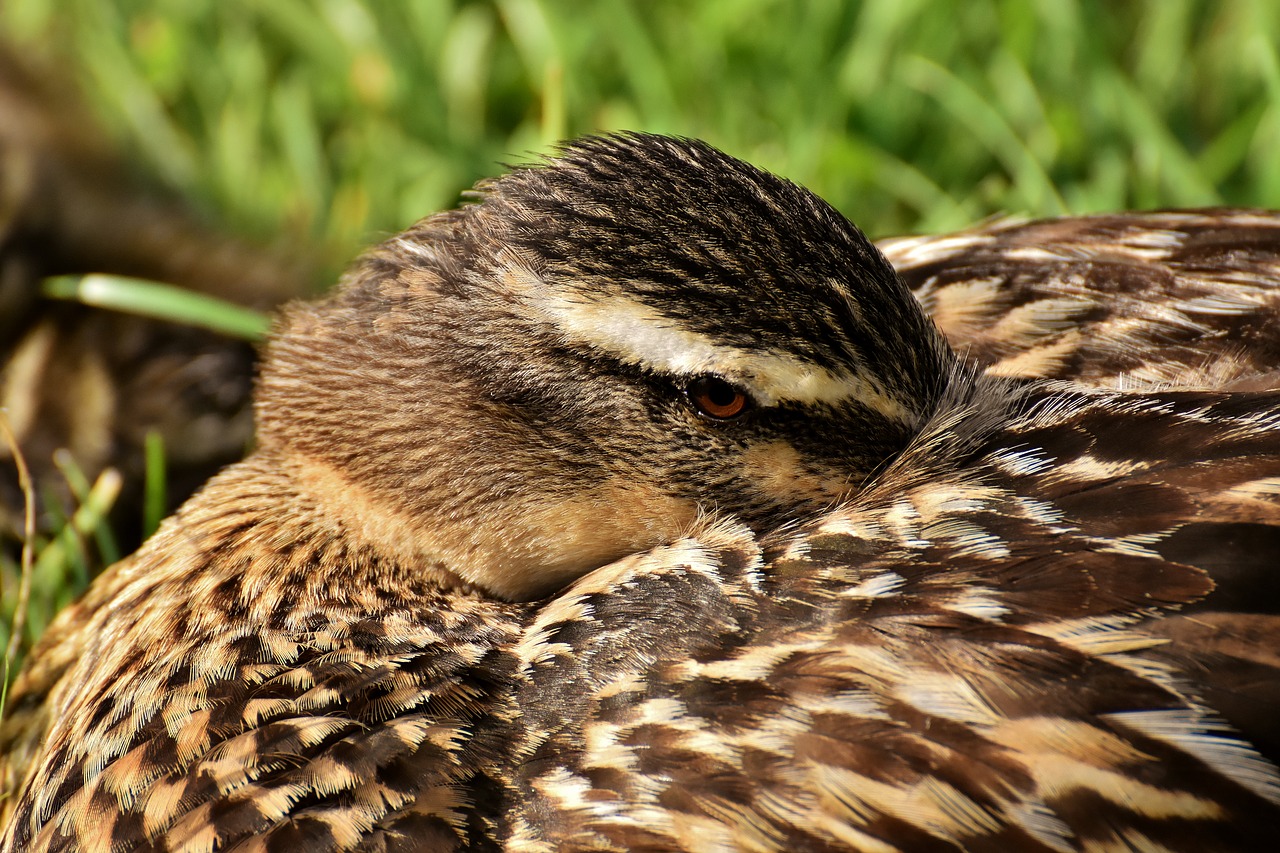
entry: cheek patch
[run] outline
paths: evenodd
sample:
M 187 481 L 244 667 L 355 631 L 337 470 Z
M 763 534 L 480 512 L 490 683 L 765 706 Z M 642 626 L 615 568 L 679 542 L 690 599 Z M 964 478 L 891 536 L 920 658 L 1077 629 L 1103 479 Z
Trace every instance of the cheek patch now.
M 799 452 L 789 443 L 783 440 L 766 440 L 752 443 L 742 454 L 743 476 L 763 494 L 783 504 L 809 504 L 819 508 L 826 507 L 848 496 L 853 489 L 847 474 L 828 469 L 824 471 L 815 470 L 816 466 L 806 464 Z

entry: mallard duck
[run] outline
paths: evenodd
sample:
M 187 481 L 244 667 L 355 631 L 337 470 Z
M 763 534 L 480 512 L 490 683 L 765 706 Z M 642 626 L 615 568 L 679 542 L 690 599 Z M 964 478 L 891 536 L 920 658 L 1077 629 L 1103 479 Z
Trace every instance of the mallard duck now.
M 1280 393 L 1224 389 L 1276 345 L 1280 325 L 1259 322 L 1238 342 L 1212 332 L 1276 312 L 1279 289 L 1229 278 L 1193 311 L 1190 338 L 1240 365 L 1220 377 L 1188 349 L 1174 361 L 1196 376 L 1190 389 L 1163 374 L 1121 381 L 1130 342 L 1071 343 L 1070 357 L 1031 356 L 1101 317 L 1141 315 L 1103 281 L 1058 299 L 1053 283 L 1003 282 L 1004 266 L 964 286 L 946 273 L 972 256 L 942 242 L 889 245 L 951 342 L 864 235 L 816 195 L 695 141 L 625 134 L 570 143 L 556 157 L 480 186 L 472 205 L 428 218 L 364 256 L 327 300 L 285 309 L 266 352 L 257 396 L 258 446 L 247 459 L 225 470 L 57 620 L 12 689 L 1 739 L 12 796 L 3 850 L 867 850 L 1273 850 L 1280 839 L 1274 557 L 1280 529 Z M 1063 243 L 1009 254 L 1030 265 L 1068 252 Z M 952 241 L 972 252 L 991 245 L 979 231 Z M 1018 241 L 1022 226 L 994 227 L 991 239 Z

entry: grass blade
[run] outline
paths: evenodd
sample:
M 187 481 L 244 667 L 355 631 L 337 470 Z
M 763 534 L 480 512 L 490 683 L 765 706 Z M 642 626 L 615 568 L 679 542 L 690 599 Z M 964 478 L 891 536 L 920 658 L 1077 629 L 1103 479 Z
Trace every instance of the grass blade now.
M 195 326 L 251 341 L 260 341 L 270 328 L 270 319 L 262 313 L 202 294 L 195 293 L 173 286 L 131 278 L 102 275 L 88 275 L 81 277 L 60 277 L 46 280 L 42 291 L 46 296 Z

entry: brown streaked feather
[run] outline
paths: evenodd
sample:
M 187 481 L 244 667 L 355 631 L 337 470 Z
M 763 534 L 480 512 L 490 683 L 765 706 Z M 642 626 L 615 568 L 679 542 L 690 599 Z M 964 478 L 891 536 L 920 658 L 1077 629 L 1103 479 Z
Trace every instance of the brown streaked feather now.
M 107 637 L 98 626 L 113 615 L 86 602 L 59 619 L 38 659 L 63 672 L 32 669 L 15 686 L 19 711 L 4 724 L 6 742 L 41 724 L 21 715 L 59 677 L 95 672 L 84 696 L 56 689 L 43 701 L 55 709 L 42 750 L 54 754 L 28 783 L 34 815 L 52 815 L 39 831 L 19 819 L 9 827 L 12 850 L 135 849 L 148 843 L 174 851 L 216 837 L 223 846 L 252 838 L 269 849 L 290 850 L 304 837 L 318 850 L 349 840 L 357 828 L 417 823 L 455 839 L 487 814 L 463 789 L 482 790 L 486 764 L 503 753 L 507 684 L 516 659 L 507 651 L 517 631 L 519 607 L 446 594 L 437 588 L 395 580 L 401 570 L 329 537 L 317 537 L 305 522 L 274 530 L 275 544 L 256 535 L 265 511 L 279 495 L 279 478 L 251 469 L 232 469 L 208 487 L 205 507 L 183 512 L 159 534 L 152 549 L 116 567 L 94 590 L 109 590 L 114 609 L 132 611 L 127 634 Z M 206 554 L 208 563 L 244 570 L 233 574 L 188 565 L 190 572 L 164 580 L 165 565 L 188 554 Z M 384 574 L 386 589 L 351 583 L 345 572 Z M 316 576 L 318 564 L 339 575 Z
M 545 682 L 599 683 L 595 696 L 549 741 L 535 744 L 530 785 L 538 813 L 557 816 L 542 827 L 551 849 L 828 849 L 1101 850 L 1128 843 L 1176 849 L 1266 850 L 1280 838 L 1280 775 L 1237 734 L 1265 747 L 1275 742 L 1274 696 L 1280 673 L 1271 644 L 1280 627 L 1272 615 L 1245 615 L 1229 641 L 1192 634 L 1177 610 L 1198 601 L 1212 609 L 1218 595 L 1204 570 L 1163 558 L 1159 545 L 1183 526 L 1157 510 L 1160 503 L 1194 507 L 1201 524 L 1233 516 L 1233 504 L 1212 499 L 1256 477 L 1280 475 L 1274 420 L 1280 397 L 1262 396 L 1222 414 L 1203 414 L 1203 396 L 1041 391 L 1020 402 L 1006 424 L 983 435 L 964 434 L 976 412 L 921 439 L 866 497 L 752 558 L 744 543 L 714 551 L 710 562 L 673 564 L 665 554 L 636 582 L 597 592 L 591 575 L 565 594 L 590 600 L 598 631 L 534 667 Z M 713 600 L 686 579 L 717 576 L 716 601 L 742 600 L 732 621 L 719 616 L 645 665 L 620 660 L 609 679 L 593 647 L 624 631 L 634 641 L 648 631 L 629 620 L 642 608 L 615 598 Z M 1079 463 L 1129 425 L 1135 412 L 1149 412 L 1144 428 L 1164 428 L 1185 438 L 1135 459 L 1163 496 L 1134 504 L 1114 478 L 1084 476 L 1074 484 L 1074 508 L 1060 511 L 1045 495 L 1068 490 L 1055 469 Z M 1231 433 L 1234 419 L 1272 424 L 1269 453 Z M 1220 674 L 1189 664 L 1205 652 L 1251 664 L 1247 681 L 1237 666 Z M 1245 463 L 1205 489 L 1202 450 L 1217 460 Z M 1114 539 L 1131 506 L 1134 544 Z M 1054 435 L 1079 434 L 1055 457 Z M 1280 506 L 1271 502 L 1269 521 L 1280 522 Z
M 998 375 L 1062 379 L 1102 386 L 1118 384 L 1222 387 L 1275 373 L 1280 354 L 1280 213 L 1257 210 L 1207 209 L 1108 214 L 1024 222 L 1011 220 L 988 223 L 954 234 L 882 240 L 877 244 L 957 350 Z M 1273 376 L 1252 388 L 1276 388 Z

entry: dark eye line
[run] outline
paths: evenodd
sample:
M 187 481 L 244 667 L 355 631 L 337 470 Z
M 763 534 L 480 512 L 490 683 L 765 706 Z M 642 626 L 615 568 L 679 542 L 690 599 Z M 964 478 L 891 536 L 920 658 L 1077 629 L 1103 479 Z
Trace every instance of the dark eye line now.
M 605 373 L 612 373 L 643 386 L 648 386 L 663 396 L 670 395 L 673 383 L 677 391 L 683 395 L 688 405 L 703 419 L 717 423 L 735 422 L 759 407 L 746 389 L 716 374 L 703 374 L 692 377 L 680 377 L 647 368 L 595 353 L 589 359 L 578 349 L 565 349 L 567 353 L 587 363 L 595 364 L 597 371 L 602 360 L 606 365 Z

